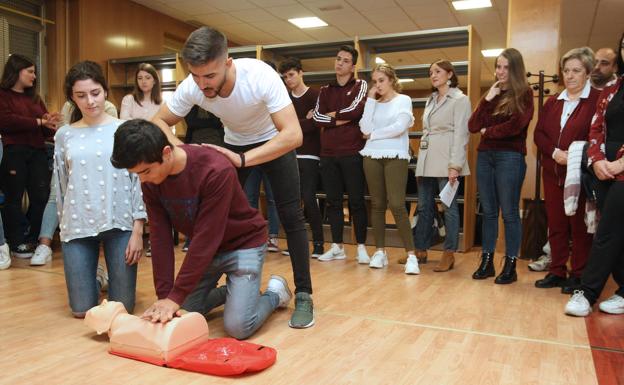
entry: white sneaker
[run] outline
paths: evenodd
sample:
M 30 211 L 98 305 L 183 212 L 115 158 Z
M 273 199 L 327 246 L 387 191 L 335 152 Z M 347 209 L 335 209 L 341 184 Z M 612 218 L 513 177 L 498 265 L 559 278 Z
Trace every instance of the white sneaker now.
M 614 314 L 624 314 L 624 298 L 619 295 L 615 294 L 599 304 L 599 309 L 605 313 Z
M 266 291 L 273 292 L 277 294 L 279 298 L 279 302 L 278 307 L 283 308 L 287 308 L 288 304 L 292 297 L 292 293 L 288 287 L 287 281 L 282 277 L 278 275 L 271 275 Z
M 373 255 L 370 261 L 369 266 L 369 267 L 374 268 L 382 268 L 388 265 L 388 261 L 386 252 L 382 250 L 377 250 Z
M 98 263 L 96 275 L 96 279 L 100 284 L 100 290 L 103 291 L 107 291 L 108 289 L 108 275 L 106 271 L 102 265 Z
M 363 244 L 359 244 L 357 248 L 357 260 L 359 264 L 368 264 L 372 261 L 371 260 L 367 252 L 366 248 Z
M 409 255 L 405 266 L 405 274 L 411 274 L 415 275 L 420 274 L 420 269 L 419 269 L 417 257 L 413 255 Z
M 7 243 L 4 243 L 4 244 L 0 246 L 0 270 L 8 269 L 10 267 L 11 263 L 10 251 L 9 247 Z
M 530 270 L 539 272 L 548 270 L 552 260 L 550 256 L 545 254 L 541 256 L 536 260 L 528 264 L 529 271 Z
M 52 260 L 52 249 L 48 246 L 44 244 L 39 244 L 35 250 L 30 262 L 30 266 L 37 266 L 44 265 Z
M 335 243 L 332 243 L 332 245 L 330 249 L 319 257 L 318 260 L 321 261 L 342 260 L 346 258 L 346 256 L 344 252 L 344 248 L 339 246 Z
M 592 309 L 590 304 L 583 294 L 584 292 L 581 290 L 575 290 L 573 295 L 567 303 L 565 307 L 565 314 L 574 316 L 583 317 L 587 316 L 591 313 Z

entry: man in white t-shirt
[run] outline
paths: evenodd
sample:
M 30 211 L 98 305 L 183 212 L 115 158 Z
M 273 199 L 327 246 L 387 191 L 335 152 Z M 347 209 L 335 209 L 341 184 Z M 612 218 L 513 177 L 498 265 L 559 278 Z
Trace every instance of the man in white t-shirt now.
M 227 55 L 227 39 L 221 32 L 207 27 L 203 27 L 194 31 L 187 39 L 181 53 L 183 60 L 187 63 L 190 75 L 179 84 L 175 92 L 152 119 L 167 135 L 172 144 L 182 144 L 168 128 L 179 122 L 195 104 L 221 118 L 225 128 L 225 147 L 213 146 L 230 160 L 238 170 L 239 181 L 243 184 L 249 172 L 248 167 L 258 165 L 267 175 L 272 187 L 280 219 L 286 233 L 295 282 L 295 309 L 289 322 L 290 327 L 305 328 L 314 325 L 312 290 L 309 265 L 309 247 L 300 200 L 298 168 L 294 149 L 302 144 L 302 133 L 296 113 L 285 87 L 278 74 L 264 62 L 254 59 L 233 59 Z

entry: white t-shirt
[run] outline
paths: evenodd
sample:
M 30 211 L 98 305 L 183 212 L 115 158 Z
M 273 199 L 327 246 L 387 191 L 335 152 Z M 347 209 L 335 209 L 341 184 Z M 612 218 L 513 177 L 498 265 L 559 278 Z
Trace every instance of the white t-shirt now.
M 197 105 L 219 117 L 224 125 L 226 143 L 239 146 L 253 144 L 269 140 L 278 134 L 270 115 L 281 110 L 292 103 L 285 86 L 277 72 L 265 63 L 256 59 L 241 58 L 233 60 L 236 70 L 236 78 L 234 88 L 231 94 L 225 98 L 218 96 L 214 98 L 207 98 L 190 75 L 182 81 L 171 98 L 166 104 L 173 114 L 182 117 L 186 116 L 193 106 Z

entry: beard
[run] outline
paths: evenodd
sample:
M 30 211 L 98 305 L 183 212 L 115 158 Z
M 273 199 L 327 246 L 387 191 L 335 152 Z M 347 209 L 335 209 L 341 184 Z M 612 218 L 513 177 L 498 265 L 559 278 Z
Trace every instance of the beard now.
M 224 85 L 227 80 L 227 72 L 225 72 L 224 75 L 223 79 L 219 85 L 215 88 L 205 87 L 207 88 L 202 89 L 203 94 L 207 97 L 212 99 L 217 97 L 221 91 Z M 207 95 L 206 93 L 207 91 L 211 91 L 215 93 L 212 95 Z

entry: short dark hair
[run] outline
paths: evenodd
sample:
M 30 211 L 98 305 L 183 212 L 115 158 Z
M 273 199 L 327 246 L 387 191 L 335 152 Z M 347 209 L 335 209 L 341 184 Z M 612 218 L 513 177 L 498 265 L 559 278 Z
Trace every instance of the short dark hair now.
M 352 63 L 353 65 L 357 64 L 357 62 L 359 54 L 358 52 L 353 46 L 349 45 L 341 45 L 338 52 L 343 51 L 350 53 L 352 56 Z
M 225 35 L 218 30 L 207 27 L 201 27 L 190 34 L 183 47 L 181 53 L 182 59 L 187 63 L 193 66 L 203 65 L 211 61 L 222 57 L 227 54 L 227 39 Z
M 103 73 L 102 67 L 97 63 L 88 60 L 79 62 L 72 66 L 66 75 L 64 86 L 66 99 L 73 105 L 73 111 L 70 120 L 70 124 L 82 119 L 82 113 L 75 103 L 72 98 L 74 85 L 77 81 L 90 79 L 96 83 L 100 84 L 105 92 L 108 93 L 108 88 L 106 80 Z
M 18 54 L 11 54 L 7 60 L 0 81 L 0 88 L 6 90 L 11 89 L 18 81 L 20 72 L 24 69 L 31 67 L 36 67 L 34 62 L 26 56 Z M 32 87 L 25 88 L 23 93 L 31 97 L 37 102 L 41 99 L 40 98 L 36 90 L 37 79 L 35 79 Z
M 163 163 L 162 152 L 165 146 L 169 146 L 173 148 L 166 135 L 158 126 L 151 122 L 143 119 L 134 119 L 125 122 L 120 125 L 114 135 L 114 144 L 113 151 L 110 161 L 115 168 L 124 169 L 132 168 L 141 163 Z
M 303 70 L 302 65 L 300 59 L 292 57 L 291 57 L 282 61 L 279 66 L 279 74 L 283 74 L 293 69 L 298 72 Z

